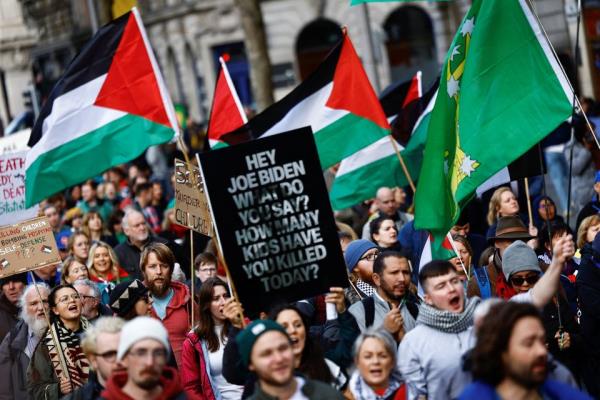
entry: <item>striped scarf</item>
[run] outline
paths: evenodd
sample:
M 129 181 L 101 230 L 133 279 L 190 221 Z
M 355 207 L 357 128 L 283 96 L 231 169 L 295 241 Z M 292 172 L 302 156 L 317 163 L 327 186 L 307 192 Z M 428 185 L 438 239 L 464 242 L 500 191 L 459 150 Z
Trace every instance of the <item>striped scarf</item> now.
M 421 304 L 417 320 L 417 324 L 423 324 L 446 333 L 459 333 L 466 330 L 473 325 L 473 314 L 475 309 L 482 300 L 478 297 L 473 297 L 471 298 L 465 299 L 465 304 L 463 312 L 457 313 L 438 309 L 425 303 Z
M 65 327 L 61 320 L 58 319 L 50 325 L 43 340 L 48 349 L 52 366 L 55 372 L 57 377 L 63 376 L 69 379 L 74 388 L 81 387 L 87 382 L 89 373 L 89 363 L 81 348 L 79 335 Z M 62 351 L 68 370 L 68 374 L 65 374 L 60 359 L 59 351 Z M 81 317 L 81 330 L 86 330 L 89 324 L 87 319 Z M 58 350 L 52 337 L 52 333 L 58 339 L 61 349 Z

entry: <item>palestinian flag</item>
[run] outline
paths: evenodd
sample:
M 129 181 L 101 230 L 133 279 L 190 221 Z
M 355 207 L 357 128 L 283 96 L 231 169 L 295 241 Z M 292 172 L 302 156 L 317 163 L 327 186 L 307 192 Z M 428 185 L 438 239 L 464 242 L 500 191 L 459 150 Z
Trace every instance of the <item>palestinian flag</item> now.
M 226 133 L 236 130 L 247 122 L 247 118 L 230 76 L 224 60 L 220 56 L 219 60 L 221 67 L 216 84 L 208 127 L 207 134 L 209 141 L 209 145 L 213 148 L 221 143 L 221 137 Z
M 246 140 L 249 136 L 253 138 L 277 134 L 307 126 L 312 128 L 322 168 L 328 168 L 389 134 L 390 126 L 347 33 L 344 37 L 312 74 L 289 94 L 263 111 L 238 130 L 222 136 L 222 140 L 231 144 Z
M 343 160 L 338 170 L 330 192 L 330 199 L 334 210 L 339 210 L 350 207 L 363 201 L 374 197 L 377 189 L 384 186 L 388 187 L 405 186 L 409 184 L 408 180 L 401 166 L 393 145 L 391 141 L 395 140 L 411 177 L 415 179 L 419 174 L 427 134 L 428 116 L 433 106 L 433 101 L 437 88 L 437 81 L 423 96 L 421 88 L 421 74 L 417 73 L 411 80 L 398 85 L 385 93 L 380 100 L 386 115 L 392 124 L 392 136 L 388 135 Z
M 28 144 L 31 148 L 26 158 L 26 203 L 28 207 L 57 192 L 101 173 L 112 166 L 132 160 L 141 154 L 150 146 L 166 142 L 172 139 L 177 129 L 176 116 L 137 10 L 133 10 L 101 28 L 72 61 L 54 88 L 48 100 L 43 107 L 34 127 Z

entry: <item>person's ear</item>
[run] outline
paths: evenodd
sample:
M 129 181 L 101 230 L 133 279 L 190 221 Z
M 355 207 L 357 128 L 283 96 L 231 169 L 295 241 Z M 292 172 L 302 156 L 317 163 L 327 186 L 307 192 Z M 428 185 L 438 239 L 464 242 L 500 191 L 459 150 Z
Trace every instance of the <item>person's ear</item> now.
M 248 366 L 248 370 L 252 372 L 255 372 L 255 368 L 251 362 Z
M 377 273 L 373 273 L 372 275 L 372 279 L 376 286 L 381 286 L 381 276 Z
M 433 306 L 433 301 L 430 295 L 426 293 L 425 293 L 423 298 L 425 303 L 431 306 Z

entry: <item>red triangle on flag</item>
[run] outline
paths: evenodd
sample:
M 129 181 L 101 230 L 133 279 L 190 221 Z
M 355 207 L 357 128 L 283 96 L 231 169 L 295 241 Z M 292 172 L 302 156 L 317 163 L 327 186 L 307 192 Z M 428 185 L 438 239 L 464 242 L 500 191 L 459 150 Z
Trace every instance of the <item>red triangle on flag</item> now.
M 403 102 L 403 108 L 412 102 L 419 99 L 422 95 L 421 90 L 421 73 L 417 72 L 413 77 L 405 98 Z
M 219 140 L 222 135 L 233 131 L 242 126 L 246 122 L 241 114 L 240 105 L 236 101 L 237 95 L 234 88 L 230 86 L 225 74 L 224 68 L 223 64 L 220 70 L 215 89 L 209 122 L 207 135 L 210 140 Z
M 342 109 L 371 121 L 385 129 L 390 129 L 390 127 L 380 103 L 371 85 L 354 48 L 347 34 L 344 34 L 344 42 L 339 57 L 334 75 L 332 92 L 325 106 L 335 109 Z
M 140 116 L 156 123 L 171 126 L 166 111 L 152 64 L 148 55 L 147 48 L 133 13 L 130 16 L 112 61 L 106 78 L 94 104 L 98 106 L 118 110 Z

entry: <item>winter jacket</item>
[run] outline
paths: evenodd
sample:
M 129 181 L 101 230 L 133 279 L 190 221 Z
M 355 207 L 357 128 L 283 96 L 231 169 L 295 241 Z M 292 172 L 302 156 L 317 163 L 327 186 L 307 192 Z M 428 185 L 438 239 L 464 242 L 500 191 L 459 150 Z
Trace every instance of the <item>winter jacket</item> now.
M 181 358 L 181 382 L 188 398 L 192 400 L 212 400 L 219 399 L 218 392 L 212 381 L 210 373 L 210 366 L 208 358 L 208 351 L 203 341 L 197 335 L 194 331 L 190 331 L 183 343 Z
M 423 324 L 419 324 L 412 330 L 406 334 L 400 344 L 398 352 L 398 367 L 407 384 L 408 392 L 408 398 L 413 399 L 423 394 L 429 399 L 456 399 L 470 380 L 470 375 L 461 368 L 461 360 L 464 353 L 475 345 L 475 338 L 471 327 L 457 334 L 444 332 Z
M 143 280 L 140 267 L 140 259 L 142 250 L 127 240 L 127 241 L 118 245 L 114 249 L 119 261 L 119 265 L 124 268 L 132 279 L 136 279 Z M 149 236 L 143 247 L 144 247 L 151 243 L 157 242 L 167 245 L 171 250 L 175 256 L 176 261 L 184 272 L 189 271 L 189 257 L 177 244 L 159 236 Z
M 3 382 L 0 386 L 0 400 L 24 399 L 28 397 L 26 388 L 27 378 L 26 374 L 30 359 L 24 352 L 27 346 L 28 338 L 28 326 L 22 319 L 5 337 L 0 346 L 0 376 Z
M 166 315 L 162 322 L 168 333 L 171 346 L 178 366 L 181 366 L 181 356 L 182 346 L 187 334 L 190 329 L 190 317 L 191 307 L 190 298 L 191 298 L 189 290 L 185 284 L 173 280 L 170 287 L 174 290 L 174 294 L 166 309 Z M 153 307 L 151 307 L 151 316 L 160 320 Z M 194 310 L 198 310 L 197 306 Z
M 572 387 L 563 383 L 547 379 L 540 388 L 541 395 L 544 399 L 563 400 L 561 399 L 578 400 L 587 400 L 592 398 Z M 475 381 L 466 387 L 459 397 L 460 400 L 497 400 L 499 397 L 494 387 L 481 381 Z
M 47 400 L 58 400 L 61 396 L 59 386 L 59 380 L 52 366 L 48 347 L 44 344 L 42 339 L 37 346 L 32 357 L 31 361 L 27 370 L 27 391 L 30 397 L 34 399 Z
M 9 331 L 15 326 L 18 320 L 18 314 L 19 310 L 17 306 L 10 302 L 6 296 L 2 293 L 0 296 L 0 341 L 4 338 Z
M 182 400 L 187 398 L 180 384 L 177 371 L 173 368 L 165 366 L 163 369 L 163 373 L 160 379 L 160 384 L 162 387 L 162 393 L 154 400 Z M 127 382 L 128 378 L 127 371 L 117 372 L 112 375 L 101 395 L 101 400 L 136 400 L 124 393 L 122 389 Z
M 391 310 L 390 304 L 383 299 L 376 293 L 372 297 L 375 307 L 374 314 L 374 318 L 372 326 L 378 328 L 382 326 L 386 316 Z M 361 332 L 365 331 L 367 327 L 366 324 L 365 305 L 368 298 L 364 298 L 360 303 L 356 303 L 349 307 L 349 311 L 355 318 Z M 401 309 L 401 313 L 404 323 L 403 323 L 405 332 L 408 332 L 416 326 L 416 317 L 412 315 L 407 306 L 407 303 L 404 303 Z M 415 304 L 416 300 L 412 299 L 410 295 L 408 302 Z
M 595 175 L 596 170 L 591 152 L 576 140 L 573 146 L 572 186 L 572 216 L 584 207 L 584 206 L 594 194 L 593 185 L 594 187 Z
M 304 396 L 311 400 L 335 400 L 337 399 L 342 400 L 344 399 L 341 393 L 326 384 L 321 382 L 303 378 L 305 381 L 301 389 Z M 275 397 L 271 396 L 264 392 L 259 384 L 257 384 L 254 394 L 247 399 L 252 400 L 279 400 Z

